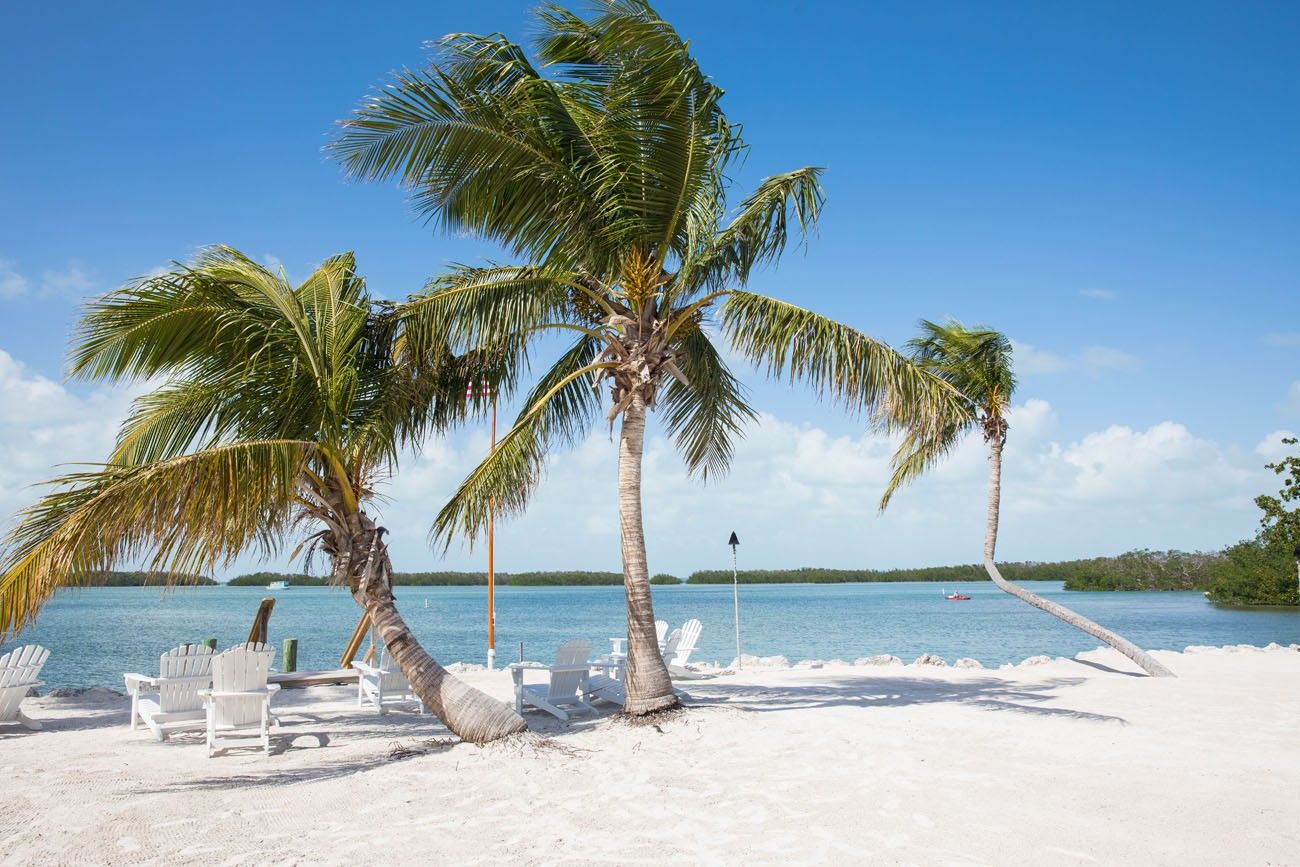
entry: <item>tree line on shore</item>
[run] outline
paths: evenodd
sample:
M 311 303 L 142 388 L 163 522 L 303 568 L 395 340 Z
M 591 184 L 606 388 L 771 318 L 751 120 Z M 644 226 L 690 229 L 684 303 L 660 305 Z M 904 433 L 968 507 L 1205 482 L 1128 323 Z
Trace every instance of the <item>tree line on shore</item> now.
M 1203 591 L 1215 601 L 1230 604 L 1289 604 L 1288 590 L 1295 595 L 1290 576 L 1294 563 L 1277 551 L 1248 540 L 1221 552 L 1134 550 L 1118 555 L 1049 562 L 1034 561 L 1003 563 L 1000 568 L 1008 579 L 1018 581 L 1063 581 L 1066 591 Z M 736 578 L 741 584 L 821 584 L 910 582 L 951 583 L 991 580 L 980 563 L 944 566 L 886 569 L 835 569 L 811 567 L 737 571 Z M 624 583 L 621 572 L 561 571 L 496 572 L 497 586 L 616 586 Z M 486 572 L 430 571 L 393 574 L 393 584 L 409 586 L 486 586 Z M 326 586 L 328 579 L 293 573 L 255 572 L 230 579 L 227 586 L 263 586 L 274 581 L 286 581 L 293 586 Z M 724 584 L 732 582 L 731 570 L 699 570 L 682 579 L 663 572 L 650 578 L 653 585 Z

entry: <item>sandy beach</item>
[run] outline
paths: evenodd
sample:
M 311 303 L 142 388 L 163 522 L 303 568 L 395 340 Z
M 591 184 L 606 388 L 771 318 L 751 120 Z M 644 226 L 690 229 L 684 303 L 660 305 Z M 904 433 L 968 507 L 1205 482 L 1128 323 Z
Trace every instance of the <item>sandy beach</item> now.
M 127 727 L 127 702 L 101 691 L 77 697 L 29 699 L 25 707 L 46 726 L 39 734 L 6 727 L 0 735 L 0 777 L 5 781 L 0 823 L 0 864 L 556 864 L 560 863 L 841 864 L 1289 864 L 1300 860 L 1300 836 L 1292 816 L 1300 779 L 1300 654 L 1292 649 L 1217 648 L 1159 655 L 1180 677 L 1153 681 L 1110 650 L 994 671 L 906 665 L 751 670 L 691 682 L 688 712 L 653 725 L 634 725 L 606 713 L 565 724 L 530 712 L 536 734 L 523 742 L 483 747 L 457 743 L 429 718 L 401 712 L 381 717 L 357 707 L 345 686 L 286 691 L 275 700 L 282 724 L 269 758 L 251 749 L 208 759 L 200 734 L 175 736 L 165 745 Z M 504 699 L 511 693 L 508 674 L 479 672 L 464 676 Z

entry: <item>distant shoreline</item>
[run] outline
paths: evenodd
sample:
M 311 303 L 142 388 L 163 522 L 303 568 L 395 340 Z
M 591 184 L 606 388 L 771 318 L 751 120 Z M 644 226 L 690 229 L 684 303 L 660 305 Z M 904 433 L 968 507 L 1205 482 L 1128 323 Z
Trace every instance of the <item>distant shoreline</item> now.
M 999 563 L 1005 578 L 1018 582 L 1061 581 L 1069 591 L 1195 591 L 1208 589 L 1213 568 L 1223 557 L 1219 554 L 1147 551 L 1143 550 L 1115 556 L 1051 562 L 1024 561 Z M 868 584 L 916 582 L 938 584 L 990 582 L 981 564 L 889 569 L 840 569 L 805 567 L 791 569 L 739 570 L 734 577 L 740 584 Z M 495 586 L 553 587 L 622 586 L 623 574 L 611 571 L 557 570 L 495 573 Z M 222 583 L 205 576 L 188 576 L 177 584 L 267 588 L 272 583 L 284 582 L 291 586 L 328 586 L 327 578 L 295 573 L 265 572 L 242 574 Z M 486 572 L 430 571 L 394 573 L 394 586 L 487 586 Z M 651 585 L 709 585 L 733 583 L 731 570 L 697 570 L 684 579 L 663 572 L 650 578 Z M 90 586 L 152 586 L 164 583 L 161 573 L 113 572 Z

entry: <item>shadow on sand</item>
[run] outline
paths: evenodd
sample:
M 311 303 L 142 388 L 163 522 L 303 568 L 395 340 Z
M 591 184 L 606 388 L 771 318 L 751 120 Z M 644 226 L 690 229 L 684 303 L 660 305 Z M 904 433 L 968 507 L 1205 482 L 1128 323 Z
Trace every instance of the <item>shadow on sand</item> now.
M 946 703 L 967 705 L 987 710 L 1098 722 L 1126 722 L 1123 718 L 1045 704 L 1064 689 L 1082 683 L 1084 678 L 1054 678 L 1035 683 L 1014 683 L 990 677 L 956 681 L 911 677 L 843 676 L 813 684 L 765 688 L 750 685 L 713 683 L 693 685 L 691 706 L 724 706 L 750 712 L 767 712 L 825 707 L 896 707 Z

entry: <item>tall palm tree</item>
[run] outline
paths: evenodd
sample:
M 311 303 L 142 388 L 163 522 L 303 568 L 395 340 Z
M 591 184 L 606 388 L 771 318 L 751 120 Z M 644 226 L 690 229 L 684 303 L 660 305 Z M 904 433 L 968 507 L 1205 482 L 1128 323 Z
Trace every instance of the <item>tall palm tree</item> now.
M 25 512 L 0 549 L 0 634 L 18 630 L 60 587 L 87 583 L 119 562 L 143 560 L 174 578 L 226 565 L 246 550 L 274 556 L 292 536 L 329 557 L 332 583 L 346 587 L 375 624 L 390 654 L 427 706 L 466 741 L 484 742 L 525 728 L 515 711 L 454 678 L 423 649 L 400 616 L 391 591 L 392 568 L 383 534 L 370 512 L 378 484 L 396 469 L 398 454 L 464 413 L 464 400 L 441 400 L 477 372 L 473 360 L 432 352 L 420 370 L 393 363 L 398 331 L 368 294 L 350 253 L 330 258 L 296 288 L 235 250 L 217 247 L 199 253 L 192 265 L 135 282 L 92 303 L 78 327 L 70 365 L 75 378 L 114 381 L 165 379 L 161 386 L 137 399 L 106 463 L 53 480 L 54 490 Z
M 1153 676 L 1173 676 L 1172 672 L 1139 647 L 1115 633 L 1057 603 L 1047 600 L 1004 579 L 996 565 L 995 556 L 1000 510 L 1002 456 L 1009 428 L 1007 415 L 1016 385 L 1012 362 L 1013 350 L 1009 339 L 1000 332 L 980 327 L 968 329 L 954 320 L 945 325 L 921 321 L 921 335 L 908 343 L 914 362 L 950 383 L 965 398 L 942 425 L 921 429 L 898 420 L 886 424 L 904 429 L 904 437 L 892 460 L 894 471 L 879 505 L 882 512 L 899 487 L 917 478 L 951 451 L 967 432 L 978 427 L 989 447 L 990 472 L 983 565 L 993 582 L 1002 590 L 1103 641 L 1123 653 Z
M 346 120 L 332 152 L 355 179 L 397 179 L 410 191 L 416 211 L 450 229 L 499 241 L 526 264 L 455 268 L 399 309 L 413 346 L 503 347 L 516 370 L 541 336 L 563 330 L 574 340 L 537 380 L 511 430 L 440 511 L 434 533 L 447 544 L 461 533 L 476 538 L 492 516 L 523 510 L 552 447 L 582 438 L 601 408 L 600 384 L 609 384 L 608 424 L 619 423 L 618 491 L 628 628 L 627 713 L 644 714 L 677 704 L 657 646 L 641 509 L 641 467 L 647 412 L 658 407 L 690 472 L 704 479 L 726 471 L 735 439 L 754 413 L 714 342 L 721 332 L 744 358 L 859 407 L 902 402 L 918 417 L 955 399 L 943 383 L 917 370 L 900 354 L 839 323 L 787 303 L 742 290 L 757 268 L 777 261 L 793 228 L 805 233 L 817 220 L 823 201 L 818 168 L 806 167 L 765 179 L 731 211 L 729 175 L 743 149 L 740 133 L 722 111 L 722 91 L 702 72 L 679 35 L 642 0 L 598 0 L 589 19 L 550 4 L 539 9 L 538 67 L 514 44 L 499 36 L 453 35 L 442 39 L 440 56 L 426 69 L 402 71 Z

